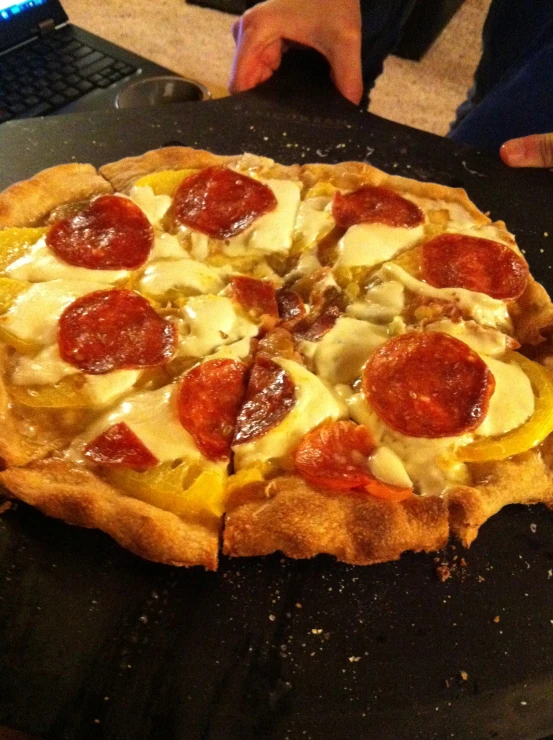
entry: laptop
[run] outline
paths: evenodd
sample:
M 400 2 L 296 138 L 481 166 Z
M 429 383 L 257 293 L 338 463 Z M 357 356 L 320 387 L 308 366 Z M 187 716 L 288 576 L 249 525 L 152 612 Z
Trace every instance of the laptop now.
M 0 0 L 0 123 L 10 120 L 53 114 L 113 107 L 118 92 L 135 79 L 161 75 L 175 75 L 175 73 L 71 24 L 59 0 Z

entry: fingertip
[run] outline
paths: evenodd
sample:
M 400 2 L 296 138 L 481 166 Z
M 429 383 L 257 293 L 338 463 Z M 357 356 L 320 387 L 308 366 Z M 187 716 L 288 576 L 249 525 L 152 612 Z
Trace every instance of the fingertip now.
M 523 167 L 527 165 L 528 156 L 526 144 L 524 138 L 510 140 L 504 143 L 499 149 L 500 156 L 504 163 L 511 167 Z

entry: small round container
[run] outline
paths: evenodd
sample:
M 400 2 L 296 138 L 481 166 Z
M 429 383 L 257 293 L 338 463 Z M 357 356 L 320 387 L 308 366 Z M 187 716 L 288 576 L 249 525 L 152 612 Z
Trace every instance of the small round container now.
M 115 100 L 115 107 L 121 109 L 157 106 L 161 104 L 190 102 L 207 100 L 211 98 L 211 92 L 202 84 L 193 80 L 174 76 L 158 76 L 137 80 L 131 83 L 119 92 Z

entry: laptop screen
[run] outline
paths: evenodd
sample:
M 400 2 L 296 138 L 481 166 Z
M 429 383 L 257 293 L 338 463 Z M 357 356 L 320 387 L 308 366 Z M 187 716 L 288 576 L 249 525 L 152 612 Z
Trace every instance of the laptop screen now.
M 39 32 L 39 25 L 47 20 L 53 22 L 56 26 L 67 21 L 67 16 L 59 0 L 0 0 L 0 53 L 12 47 L 35 37 Z
M 0 22 L 8 20 L 14 16 L 46 3 L 46 0 L 24 0 L 20 2 L 14 2 L 14 0 L 0 0 Z

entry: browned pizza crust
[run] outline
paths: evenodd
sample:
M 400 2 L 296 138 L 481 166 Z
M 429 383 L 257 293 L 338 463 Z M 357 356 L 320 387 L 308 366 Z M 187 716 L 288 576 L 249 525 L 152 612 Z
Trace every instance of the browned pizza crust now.
M 231 167 L 269 178 L 298 178 L 300 169 L 298 165 L 287 167 L 276 163 L 268 158 L 250 154 L 227 156 L 216 155 L 206 151 L 183 147 L 169 147 L 150 151 L 141 156 L 127 158 L 113 163 L 107 164 L 100 168 L 100 173 L 111 183 L 115 190 L 127 193 L 135 182 L 146 175 L 162 171 L 185 169 L 200 169 L 212 166 L 224 166 Z
M 31 178 L 14 184 L 0 193 L 0 227 L 26 227 L 40 224 L 56 208 L 67 203 L 85 200 L 95 195 L 112 192 L 112 187 L 104 178 L 100 176 L 92 165 L 75 163 L 56 166 L 45 170 Z
M 347 563 L 365 565 L 398 559 L 404 551 L 432 551 L 442 548 L 447 541 L 449 533 L 447 503 L 439 496 L 413 497 L 400 503 L 380 501 L 366 496 L 312 488 L 298 476 L 287 476 L 274 479 L 266 484 L 262 498 L 255 498 L 232 509 L 226 516 L 223 549 L 225 554 L 232 556 L 266 555 L 279 550 L 291 558 L 310 558 L 321 553 L 328 553 Z
M 474 464 L 470 464 L 474 487 L 460 486 L 453 489 L 447 495 L 452 533 L 460 539 L 467 548 L 475 538 L 481 525 L 505 506 L 511 504 L 526 504 L 545 503 L 548 507 L 553 508 L 553 476 L 550 463 L 545 461 L 546 450 L 553 445 L 550 438 L 545 444 L 544 450 L 533 450 L 503 461 Z
M 312 187 L 318 182 L 327 182 L 339 188 L 350 190 L 358 188 L 362 185 L 372 185 L 392 188 L 400 193 L 407 193 L 419 197 L 455 204 L 463 208 L 473 221 L 475 226 L 490 224 L 491 220 L 472 203 L 464 189 L 447 187 L 436 183 L 429 183 L 389 174 L 368 164 L 359 162 L 344 162 L 336 165 L 316 164 L 305 164 L 301 169 L 301 177 L 308 188 Z M 504 227 L 503 222 L 497 222 L 500 226 Z
M 107 533 L 125 548 L 144 558 L 169 565 L 188 566 L 201 565 L 210 570 L 217 570 L 219 531 L 202 524 L 183 520 L 175 515 L 138 500 L 121 494 L 90 472 L 62 461 L 52 459 L 33 463 L 23 468 L 11 468 L 0 473 L 0 482 L 6 486 L 10 494 L 37 508 L 47 515 L 62 519 L 68 523 L 90 528 L 98 528 Z

